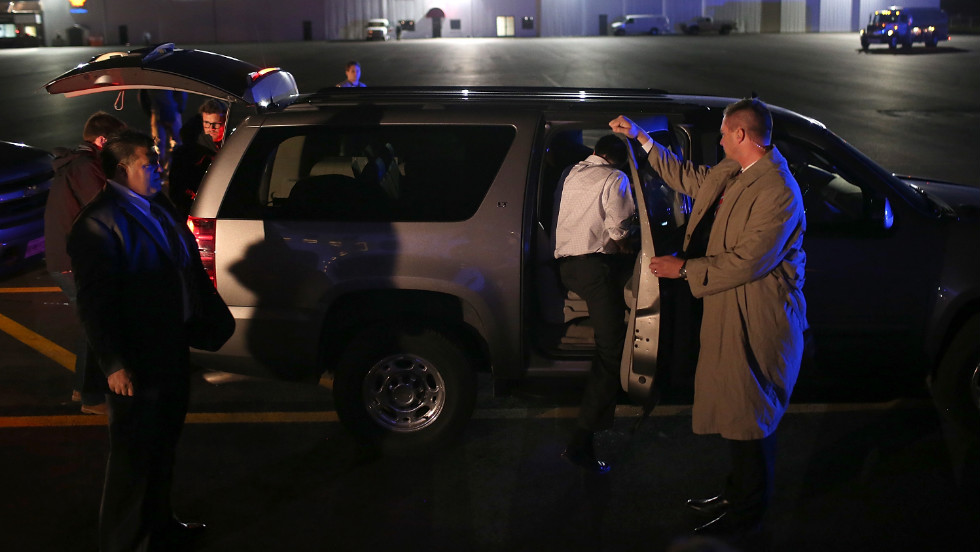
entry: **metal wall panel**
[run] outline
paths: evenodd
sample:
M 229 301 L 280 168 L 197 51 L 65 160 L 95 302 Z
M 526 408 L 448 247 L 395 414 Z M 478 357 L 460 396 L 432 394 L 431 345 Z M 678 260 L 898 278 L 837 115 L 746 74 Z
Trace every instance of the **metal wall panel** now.
M 807 4 L 805 0 L 782 0 L 780 18 L 780 24 L 779 28 L 780 32 L 803 32 L 807 31 Z
M 697 16 L 734 19 L 740 32 L 855 32 L 866 23 L 870 13 L 897 3 L 906 7 L 939 7 L 940 0 L 92 0 L 87 14 L 68 14 L 68 2 L 45 2 L 48 42 L 72 24 L 82 25 L 94 36 L 105 37 L 106 44 L 119 44 L 119 27 L 125 24 L 130 44 L 143 44 L 146 32 L 150 42 L 171 41 L 179 44 L 302 40 L 304 23 L 309 20 L 312 40 L 363 40 L 365 22 L 371 18 L 387 17 L 394 28 L 400 18 L 416 20 L 416 30 L 403 32 L 402 39 L 431 38 L 433 21 L 425 16 L 431 8 L 440 8 L 447 14 L 442 26 L 442 37 L 495 37 L 497 16 L 514 16 L 516 36 L 594 36 L 600 34 L 599 15 L 605 15 L 610 23 L 616 18 L 628 14 L 666 15 L 674 27 Z M 526 16 L 534 17 L 534 29 L 521 29 L 521 19 Z M 452 30 L 450 20 L 458 20 L 461 28 Z

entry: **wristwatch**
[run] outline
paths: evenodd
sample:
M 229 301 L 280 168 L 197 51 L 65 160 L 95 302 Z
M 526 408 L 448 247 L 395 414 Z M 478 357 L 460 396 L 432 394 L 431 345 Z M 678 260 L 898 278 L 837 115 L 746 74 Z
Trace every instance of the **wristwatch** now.
M 686 265 L 686 260 L 682 265 L 679 270 L 679 276 L 681 279 L 686 281 L 688 279 Z

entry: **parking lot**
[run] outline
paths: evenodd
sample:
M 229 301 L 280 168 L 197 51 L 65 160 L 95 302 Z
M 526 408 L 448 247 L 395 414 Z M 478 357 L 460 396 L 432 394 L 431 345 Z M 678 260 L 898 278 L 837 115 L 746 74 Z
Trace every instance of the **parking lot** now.
M 609 478 L 583 476 L 557 458 L 573 422 L 580 381 L 529 381 L 505 397 L 491 397 L 489 380 L 482 380 L 477 415 L 458 446 L 430 458 L 394 459 L 365 456 L 336 421 L 326 381 L 320 387 L 237 379 L 217 374 L 198 374 L 194 380 L 191 413 L 180 448 L 175 503 L 182 516 L 212 524 L 200 550 L 376 550 L 383 547 L 411 550 L 662 550 L 696 522 L 683 510 L 684 499 L 715 491 L 728 459 L 720 441 L 690 434 L 689 397 L 681 391 L 634 433 L 638 410 L 625 402 L 619 408 L 616 430 L 603 435 L 599 444 L 615 466 Z M 359 59 L 368 85 L 513 85 L 655 87 L 677 91 L 738 96 L 757 91 L 765 100 L 816 117 L 888 169 L 980 185 L 980 99 L 977 95 L 980 38 L 958 38 L 932 52 L 862 54 L 855 35 L 640 37 L 577 39 L 416 41 L 412 43 L 302 43 L 263 45 L 209 45 L 204 48 L 295 72 L 302 91 L 339 82 L 346 59 Z M 800 398 L 782 428 L 772 529 L 756 547 L 775 550 L 976 549 L 978 500 L 976 435 L 965 434 L 936 412 L 923 388 L 898 395 L 858 391 Z M 0 435 L 2 486 L 8 492 L 0 516 L 11 548 L 19 550 L 92 550 L 106 444 L 104 419 L 80 415 L 70 402 L 71 374 L 60 348 L 68 347 L 78 333 L 59 293 L 39 266 L 0 281 Z M 0 138 L 49 147 L 74 144 L 84 117 L 96 109 L 113 110 L 113 94 L 74 99 L 47 97 L 39 86 L 97 50 L 66 47 L 36 52 L 0 52 L 0 69 L 10 76 Z M 129 96 L 120 114 L 134 126 L 148 123 Z M 929 86 L 909 86 L 909 74 Z

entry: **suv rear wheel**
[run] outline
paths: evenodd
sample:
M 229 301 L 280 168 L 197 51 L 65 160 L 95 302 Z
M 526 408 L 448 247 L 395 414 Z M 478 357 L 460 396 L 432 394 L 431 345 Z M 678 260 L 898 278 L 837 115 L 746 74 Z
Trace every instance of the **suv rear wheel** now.
M 338 365 L 334 380 L 334 399 L 340 420 L 361 442 L 386 454 L 409 455 L 430 451 L 448 443 L 462 431 L 471 415 L 476 401 L 476 379 L 472 364 L 460 345 L 443 334 L 431 329 L 411 329 L 400 327 L 375 327 L 356 336 L 344 352 Z

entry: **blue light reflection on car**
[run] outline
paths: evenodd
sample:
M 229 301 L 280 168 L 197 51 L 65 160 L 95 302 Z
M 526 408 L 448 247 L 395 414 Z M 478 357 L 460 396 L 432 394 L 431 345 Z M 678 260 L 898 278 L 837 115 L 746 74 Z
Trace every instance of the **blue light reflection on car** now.
M 884 208 L 884 216 L 883 223 L 885 229 L 889 229 L 893 226 L 894 222 L 894 216 L 891 205 L 888 199 L 886 197 Z

